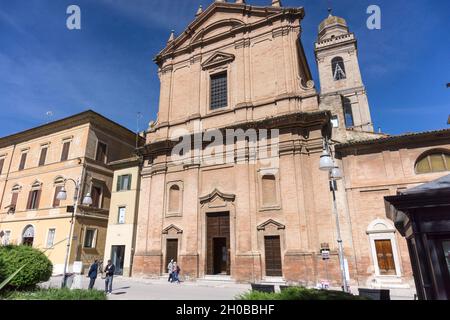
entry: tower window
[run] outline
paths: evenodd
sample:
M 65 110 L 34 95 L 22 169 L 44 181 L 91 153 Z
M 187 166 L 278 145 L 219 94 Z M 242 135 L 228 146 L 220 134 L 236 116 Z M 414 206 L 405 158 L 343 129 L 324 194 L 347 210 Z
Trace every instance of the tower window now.
M 344 113 L 345 124 L 347 128 L 352 127 L 354 126 L 354 122 L 352 109 L 352 105 L 349 99 L 344 99 L 343 109 Z
M 346 79 L 346 76 L 344 62 L 342 58 L 340 57 L 336 57 L 332 59 L 332 65 L 333 79 L 336 81 L 344 79 Z
M 210 106 L 211 110 L 222 108 L 227 106 L 228 102 L 227 85 L 227 73 L 219 73 L 221 74 L 212 75 L 211 78 L 211 98 L 210 96 L 211 101 Z

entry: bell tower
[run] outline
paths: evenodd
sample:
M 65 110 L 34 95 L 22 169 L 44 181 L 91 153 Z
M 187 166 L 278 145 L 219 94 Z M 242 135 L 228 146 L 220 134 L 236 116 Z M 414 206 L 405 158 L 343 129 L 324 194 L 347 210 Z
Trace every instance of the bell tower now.
M 373 132 L 373 124 L 371 118 L 369 105 L 365 88 L 361 75 L 358 61 L 357 46 L 357 42 L 354 34 L 350 32 L 346 22 L 343 18 L 332 15 L 329 8 L 329 15 L 319 26 L 318 40 L 315 44 L 315 54 L 318 67 L 321 92 L 321 100 L 326 102 L 322 104 L 321 108 L 331 110 L 333 114 L 335 123 L 333 125 L 346 128 L 348 130 L 364 132 Z

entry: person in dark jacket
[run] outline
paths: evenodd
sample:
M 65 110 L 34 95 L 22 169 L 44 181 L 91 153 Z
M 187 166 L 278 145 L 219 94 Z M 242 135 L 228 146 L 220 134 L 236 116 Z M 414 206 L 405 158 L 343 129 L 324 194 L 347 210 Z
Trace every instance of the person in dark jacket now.
M 112 290 L 112 284 L 115 271 L 115 267 L 111 260 L 108 260 L 108 263 L 104 270 L 105 274 L 105 291 L 107 294 L 111 294 Z
M 98 260 L 95 260 L 93 264 L 90 267 L 88 274 L 88 276 L 90 279 L 89 287 L 88 287 L 90 290 L 93 289 L 98 273 Z

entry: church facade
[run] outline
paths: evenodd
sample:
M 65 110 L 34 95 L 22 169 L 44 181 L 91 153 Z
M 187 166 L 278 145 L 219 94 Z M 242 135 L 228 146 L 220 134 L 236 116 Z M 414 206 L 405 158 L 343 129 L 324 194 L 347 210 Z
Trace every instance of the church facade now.
M 337 212 L 350 284 L 408 288 L 414 284 L 406 244 L 385 219 L 382 199 L 376 204 L 379 195 L 396 193 L 395 187 L 385 181 L 362 180 L 361 169 L 374 174 L 384 165 L 375 158 L 382 154 L 388 157 L 375 141 L 385 141 L 386 135 L 374 133 L 368 99 L 359 68 L 355 34 L 351 33 L 344 19 L 330 15 L 321 23 L 315 48 L 321 91 L 316 90 L 301 42 L 303 8 L 285 8 L 278 0 L 265 7 L 251 6 L 241 0 L 234 3 L 216 0 L 204 11 L 200 8 L 193 22 L 177 37 L 172 33 L 166 46 L 156 57 L 161 85 L 158 119 L 148 129 L 145 147 L 140 149 L 143 160 L 136 240 L 132 270 L 133 276 L 158 277 L 167 273 L 166 267 L 171 258 L 178 262 L 186 279 L 210 278 L 219 277 L 244 282 L 282 281 L 312 286 L 325 279 L 337 287 L 341 283 L 332 188 L 336 191 Z M 330 185 L 329 173 L 319 170 L 319 163 L 326 141 L 331 141 L 337 164 L 344 171 L 344 179 Z M 430 177 L 422 176 L 404 182 L 398 175 L 396 183 L 403 186 L 425 181 Z M 411 169 L 408 174 L 413 176 L 415 153 L 409 153 Z M 322 249 L 330 250 L 330 260 L 322 260 Z M 363 156 L 357 152 L 353 143 L 366 150 Z M 399 156 L 390 152 L 388 161 L 397 161 Z M 389 180 L 399 171 L 391 165 Z

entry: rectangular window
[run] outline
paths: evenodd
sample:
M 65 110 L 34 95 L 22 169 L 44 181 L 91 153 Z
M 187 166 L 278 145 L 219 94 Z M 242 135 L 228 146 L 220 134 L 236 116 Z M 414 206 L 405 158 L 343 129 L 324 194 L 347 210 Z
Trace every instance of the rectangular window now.
M 33 210 L 38 209 L 39 205 L 41 190 L 31 190 L 29 194 L 28 202 L 27 206 L 27 210 Z
M 84 248 L 95 248 L 95 245 L 96 229 L 86 229 L 85 237 L 84 242 Z
M 27 157 L 27 153 L 25 152 L 23 152 L 21 156 L 21 158 L 19 166 L 19 171 L 24 170 L 26 162 Z
M 63 147 L 61 157 L 61 161 L 67 161 L 68 159 L 70 147 L 70 141 L 68 141 L 63 143 Z
M 16 207 L 18 198 L 18 192 L 14 192 L 12 195 L 11 202 L 9 207 L 9 211 L 10 209 L 11 213 L 14 213 L 16 211 Z
M 11 231 L 8 230 L 4 232 L 3 239 L 3 245 L 6 246 L 10 244 Z
M 5 160 L 5 158 L 0 158 L 0 174 L 4 173 L 3 172 L 3 168 Z
M 102 204 L 101 202 L 102 194 L 102 187 L 98 186 L 93 186 L 92 189 L 91 196 L 93 201 L 92 206 L 94 208 L 100 208 Z
M 126 207 L 119 207 L 118 216 L 118 224 L 125 224 Z
M 107 159 L 107 146 L 106 144 L 99 141 L 97 146 L 96 159 L 98 161 L 103 162 L 101 163 L 106 163 Z
M 41 149 L 40 157 L 39 160 L 39 164 L 37 165 L 41 166 L 45 165 L 46 158 L 48 149 L 49 148 L 45 147 Z
M 117 191 L 127 191 L 131 190 L 131 180 L 132 176 L 130 175 L 121 175 L 123 176 L 119 176 L 117 182 Z
M 53 202 L 52 206 L 55 208 L 59 207 L 60 205 L 60 200 L 58 199 L 57 198 L 58 193 L 62 190 L 63 187 L 62 186 L 58 186 L 55 188 L 54 199 L 53 197 Z
M 227 73 L 219 73 L 221 74 L 211 75 L 211 85 L 210 90 L 211 88 L 210 97 L 211 102 L 210 105 L 210 109 L 213 110 L 225 107 L 228 105 L 227 81 Z
M 352 105 L 349 101 L 345 101 L 347 102 L 344 102 L 344 114 L 345 124 L 347 128 L 353 127 L 354 125 L 354 121 L 352 109 Z
M 339 123 L 338 116 L 332 116 L 331 119 L 331 123 L 333 128 L 337 128 L 339 127 Z
M 46 248 L 52 248 L 54 244 L 55 234 L 56 229 L 52 228 L 53 229 L 49 229 L 47 239 Z
M 375 240 L 375 244 L 378 263 L 379 269 L 381 275 L 395 275 L 396 273 L 395 264 L 394 260 L 392 247 L 391 240 Z

